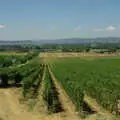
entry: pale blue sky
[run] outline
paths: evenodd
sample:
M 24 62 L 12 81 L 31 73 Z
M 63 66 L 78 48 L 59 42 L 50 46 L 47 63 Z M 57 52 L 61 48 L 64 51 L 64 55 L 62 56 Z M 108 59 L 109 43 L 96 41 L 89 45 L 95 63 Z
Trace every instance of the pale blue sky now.
M 54 39 L 61 38 L 82 37 L 96 37 L 115 36 L 119 36 L 120 38 L 120 0 L 0 0 L 0 40 L 14 40 L 35 39 Z

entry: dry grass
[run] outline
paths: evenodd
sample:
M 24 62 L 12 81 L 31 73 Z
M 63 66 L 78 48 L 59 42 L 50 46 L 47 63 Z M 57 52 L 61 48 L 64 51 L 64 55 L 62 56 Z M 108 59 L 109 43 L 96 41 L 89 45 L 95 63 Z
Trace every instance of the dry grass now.
M 40 57 L 43 58 L 73 58 L 77 57 L 80 58 L 87 57 L 87 58 L 91 57 L 94 58 L 92 57 L 96 58 L 107 57 L 112 57 L 120 55 L 119 53 L 110 54 L 104 53 L 106 54 L 99 54 L 91 52 L 92 53 L 87 53 L 83 52 L 81 53 L 77 52 L 79 53 L 71 52 L 52 52 L 54 53 L 50 52 L 42 52 L 41 54 L 40 52 Z

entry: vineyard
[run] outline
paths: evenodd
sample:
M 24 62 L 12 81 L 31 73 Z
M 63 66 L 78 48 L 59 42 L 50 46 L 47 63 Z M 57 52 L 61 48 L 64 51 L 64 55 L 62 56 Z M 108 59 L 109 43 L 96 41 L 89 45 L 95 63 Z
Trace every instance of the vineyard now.
M 4 54 L 0 54 L 0 67 L 7 67 L 12 65 L 16 66 L 14 65 L 20 64 L 24 64 L 25 63 L 34 57 L 37 56 L 38 53 L 32 53 L 28 54 L 24 54 L 22 55 L 23 54 L 19 55 L 15 54 L 17 55 L 11 55 L 7 54 L 9 55 Z
M 47 106 L 48 110 L 54 113 L 62 111 L 62 108 L 59 100 L 58 95 L 57 89 L 56 89 L 51 76 L 48 69 L 48 66 L 46 66 L 47 68 L 46 69 L 46 73 L 44 81 L 44 88 L 43 97 Z
M 117 59 L 105 59 L 87 60 L 83 60 L 75 58 L 67 58 L 59 61 L 59 60 L 52 64 L 51 67 L 55 75 L 61 83 L 68 94 L 71 98 L 73 102 L 76 106 L 77 110 L 81 110 L 85 109 L 83 107 L 84 96 L 86 95 L 90 96 L 95 99 L 103 107 L 111 112 L 116 111 L 116 101 L 118 105 L 119 104 L 120 94 L 120 70 L 120 60 L 116 58 Z
M 8 66 L 6 61 L 4 61 L 4 64 L 6 64 L 6 66 L 2 66 L 0 69 L 0 76 L 1 82 L 0 86 L 3 87 L 11 87 L 9 86 L 21 87 L 21 90 L 22 96 L 21 96 L 24 101 L 24 102 L 28 102 L 32 99 L 35 103 L 34 102 L 34 106 L 36 102 L 37 103 L 38 92 L 41 87 L 41 85 L 44 69 L 46 70 L 45 78 L 44 81 L 44 85 L 43 98 L 47 107 L 48 107 L 48 111 L 55 113 L 60 111 L 62 109 L 60 104 L 59 99 L 57 95 L 58 94 L 51 77 L 48 71 L 48 68 L 46 64 L 45 66 L 36 54 L 29 54 L 25 56 L 12 56 L 8 58 L 8 56 L 2 56 L 1 59 L 2 61 L 2 58 L 7 59 L 5 60 L 10 61 L 14 58 L 18 58 L 18 61 L 25 60 L 24 65 L 23 62 L 20 62 L 20 64 L 15 64 L 17 65 L 9 64 Z M 21 59 L 22 58 L 24 59 Z
M 119 78 L 120 80 L 120 60 L 117 58 L 108 58 L 92 59 L 70 58 L 52 59 L 48 61 L 44 59 L 50 59 L 48 58 L 40 58 L 37 53 L 34 53 L 21 56 L 7 56 L 1 55 L 0 60 L 6 59 L 1 63 L 0 74 L 0 88 L 9 88 L 13 87 L 15 88 L 19 88 L 20 92 L 19 91 L 20 97 L 20 104 L 26 104 L 31 111 L 35 110 L 37 104 L 38 109 L 40 108 L 39 103 L 40 103 L 39 96 L 41 96 L 43 103 L 44 103 L 42 109 L 47 109 L 46 113 L 52 114 L 57 113 L 58 115 L 63 113 L 68 115 L 72 117 L 74 116 L 76 120 L 80 119 L 80 115 L 87 115 L 96 114 L 97 111 L 93 110 L 94 106 L 90 106 L 86 99 L 88 96 L 96 101 L 100 106 L 106 110 L 111 114 L 119 114 L 119 105 L 120 95 L 119 91 L 120 85 Z M 12 59 L 16 59 L 16 62 L 9 64 L 8 65 L 8 61 L 14 60 Z M 75 111 L 71 109 L 76 108 Z

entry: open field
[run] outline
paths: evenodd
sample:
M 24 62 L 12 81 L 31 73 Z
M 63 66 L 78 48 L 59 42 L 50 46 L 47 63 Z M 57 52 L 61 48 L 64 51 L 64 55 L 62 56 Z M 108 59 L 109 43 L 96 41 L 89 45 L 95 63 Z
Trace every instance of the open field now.
M 91 52 L 92 53 L 79 52 L 81 53 L 77 52 L 79 53 L 71 52 L 62 52 L 64 53 L 60 52 L 52 52 L 54 53 L 50 52 L 52 53 L 48 52 L 44 52 L 40 54 L 40 57 L 43 58 L 69 58 L 74 57 L 72 58 L 79 57 L 79 58 L 86 57 L 96 57 L 94 58 L 99 57 L 112 57 L 119 56 L 120 54 L 120 53 L 106 54 L 108 53 L 100 54 L 99 52 L 99 54 Z

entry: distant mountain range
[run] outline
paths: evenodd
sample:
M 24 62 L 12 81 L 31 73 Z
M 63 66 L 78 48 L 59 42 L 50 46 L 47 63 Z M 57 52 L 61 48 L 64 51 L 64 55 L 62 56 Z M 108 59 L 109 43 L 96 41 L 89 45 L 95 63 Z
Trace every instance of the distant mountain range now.
M 35 45 L 50 44 L 80 44 L 95 43 L 104 43 L 102 44 L 109 43 L 120 43 L 120 37 L 100 37 L 96 38 L 74 38 L 64 39 L 50 40 L 21 40 L 17 41 L 19 40 L 14 41 L 10 40 L 0 40 L 0 45 Z

